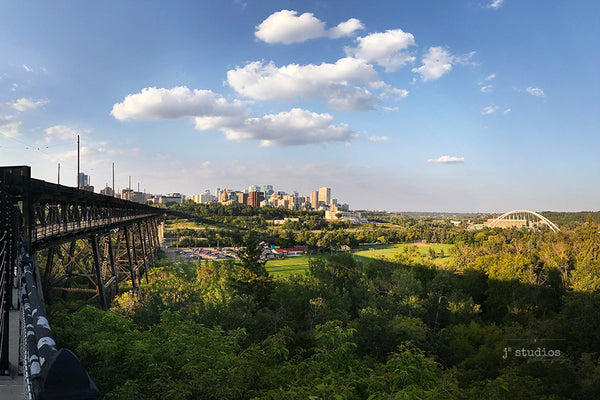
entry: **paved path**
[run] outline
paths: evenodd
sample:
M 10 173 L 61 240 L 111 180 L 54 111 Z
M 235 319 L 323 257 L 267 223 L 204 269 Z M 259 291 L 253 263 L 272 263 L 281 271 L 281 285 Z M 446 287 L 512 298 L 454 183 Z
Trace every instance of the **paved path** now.
M 11 364 L 10 377 L 0 377 L 0 399 L 5 400 L 24 400 L 24 388 L 23 377 L 18 375 L 17 371 L 19 344 L 19 325 L 20 313 L 17 309 L 13 311 L 10 311 L 9 320 L 9 327 L 10 331 L 9 338 L 9 360 Z

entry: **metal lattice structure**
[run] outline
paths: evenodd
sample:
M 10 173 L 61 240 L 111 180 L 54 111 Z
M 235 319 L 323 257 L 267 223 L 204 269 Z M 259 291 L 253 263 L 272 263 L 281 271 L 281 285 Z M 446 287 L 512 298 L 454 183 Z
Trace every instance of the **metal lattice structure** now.
M 148 279 L 148 271 L 154 263 L 156 251 L 159 247 L 165 213 L 160 209 L 31 178 L 30 166 L 0 167 L 0 298 L 2 302 L 0 326 L 0 374 L 9 370 L 8 349 L 8 309 L 21 308 L 22 361 L 26 399 L 58 398 L 87 399 L 96 399 L 100 394 L 73 353 L 65 349 L 57 349 L 45 314 L 44 301 L 60 301 L 66 297 L 86 302 L 95 301 L 104 309 L 108 309 L 112 298 L 119 293 L 119 282 L 130 279 L 134 290 L 138 290 L 143 275 Z M 13 292 L 18 285 L 20 294 L 18 304 L 13 304 Z
M 514 210 L 503 214 L 487 223 L 488 227 L 513 227 L 526 226 L 528 227 L 545 226 L 554 232 L 560 231 L 558 226 L 542 215 L 536 212 L 525 210 Z

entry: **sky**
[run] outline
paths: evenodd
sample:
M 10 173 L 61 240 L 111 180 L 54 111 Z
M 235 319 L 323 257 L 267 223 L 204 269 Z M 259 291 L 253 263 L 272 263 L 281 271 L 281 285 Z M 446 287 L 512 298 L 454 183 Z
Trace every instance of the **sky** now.
M 133 188 L 156 194 L 176 192 L 192 195 L 217 188 L 246 189 L 251 185 L 273 185 L 275 190 L 306 195 L 324 185 L 332 189 L 332 197 L 354 209 L 398 211 L 503 212 L 515 209 L 566 211 L 600 210 L 600 80 L 600 3 L 596 1 L 448 0 L 443 1 L 353 0 L 85 1 L 0 1 L 0 165 L 31 165 L 33 177 L 57 183 L 60 162 L 60 184 L 76 186 L 78 134 L 81 141 L 81 171 L 89 175 L 96 191 L 111 185 L 114 162 L 116 189 L 127 187 L 130 175 Z

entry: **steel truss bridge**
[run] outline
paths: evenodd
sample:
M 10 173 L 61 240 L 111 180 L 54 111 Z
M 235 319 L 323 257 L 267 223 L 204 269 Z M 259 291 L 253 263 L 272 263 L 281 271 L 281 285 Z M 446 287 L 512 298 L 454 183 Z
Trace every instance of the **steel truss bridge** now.
M 125 280 L 130 281 L 134 291 L 138 291 L 142 278 L 148 281 L 148 271 L 154 263 L 156 251 L 160 247 L 165 212 L 160 209 L 31 178 L 30 166 L 0 167 L 0 377 L 23 375 L 23 398 L 32 400 L 55 399 L 97 399 L 100 393 L 74 354 L 67 349 L 57 349 L 45 312 L 45 301 L 64 301 L 68 296 L 79 304 L 94 303 L 107 310 L 113 297 L 119 294 L 119 283 Z
M 558 226 L 545 217 L 538 213 L 526 210 L 514 210 L 503 214 L 485 224 L 490 227 L 519 226 L 533 226 L 544 225 L 554 232 L 560 231 Z

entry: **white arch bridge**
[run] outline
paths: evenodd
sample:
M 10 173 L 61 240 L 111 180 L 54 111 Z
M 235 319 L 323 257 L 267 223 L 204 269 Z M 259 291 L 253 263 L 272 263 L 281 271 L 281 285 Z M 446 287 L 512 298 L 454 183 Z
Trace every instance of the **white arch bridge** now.
M 532 227 L 544 225 L 546 226 L 554 232 L 560 231 L 557 225 L 538 213 L 526 210 L 514 210 L 503 214 L 495 219 L 486 221 L 486 225 L 490 227 L 518 227 L 525 226 Z

